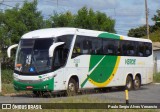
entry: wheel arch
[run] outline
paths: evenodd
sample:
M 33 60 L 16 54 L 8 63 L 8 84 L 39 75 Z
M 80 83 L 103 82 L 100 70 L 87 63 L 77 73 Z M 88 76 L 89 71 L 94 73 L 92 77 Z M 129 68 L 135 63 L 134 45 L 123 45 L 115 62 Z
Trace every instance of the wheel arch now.
M 73 79 L 78 83 L 78 88 L 79 86 L 79 79 L 77 75 L 72 74 L 72 75 L 69 76 L 67 80 L 66 87 L 68 87 L 69 80 L 72 78 Z
M 140 81 L 140 85 L 142 82 L 142 78 L 140 73 L 137 73 L 134 78 L 135 81 L 136 76 L 139 77 Z
M 126 80 L 129 75 L 132 79 L 133 81 L 134 77 L 133 79 L 133 74 L 132 73 L 128 73 L 127 77 L 126 75 Z

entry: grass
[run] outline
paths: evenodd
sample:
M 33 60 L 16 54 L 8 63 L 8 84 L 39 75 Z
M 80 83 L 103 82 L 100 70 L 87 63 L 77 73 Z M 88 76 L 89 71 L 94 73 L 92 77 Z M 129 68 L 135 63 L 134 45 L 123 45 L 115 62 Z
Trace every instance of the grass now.
M 4 71 L 2 68 L 2 83 L 5 84 L 11 84 L 13 80 L 13 70 L 4 69 Z
M 160 83 L 160 73 L 157 73 L 153 75 L 153 82 L 158 83 Z
M 154 42 L 160 42 L 160 31 L 158 30 L 152 33 L 150 33 L 150 39 Z M 147 36 L 142 37 L 145 38 L 147 38 Z
M 72 103 L 70 104 L 75 103 L 112 103 L 112 101 L 108 101 L 107 99 L 103 99 L 96 97 L 97 98 L 91 97 L 89 96 L 91 95 L 81 95 L 83 96 L 73 97 L 69 97 L 65 98 L 61 97 L 55 98 L 51 98 L 49 101 L 49 103 Z M 91 112 L 95 112 L 100 111 L 98 112 L 104 111 L 109 112 L 113 112 L 117 111 L 122 112 L 126 111 L 126 112 L 130 111 L 128 112 L 157 112 L 160 110 L 146 109 L 78 109 L 80 110 L 74 109 L 48 109 L 43 110 L 29 110 L 30 111 L 37 112 L 35 111 L 40 112 L 51 112 L 49 111 L 58 112 L 84 112 L 88 111 Z M 10 70 L 2 70 L 2 91 L 1 95 L 15 93 L 15 94 L 20 93 L 25 93 L 25 91 L 22 91 L 18 92 L 14 90 L 12 82 L 13 80 L 13 72 Z M 156 73 L 158 74 L 154 74 L 154 82 L 160 82 L 160 73 Z M 29 111 L 27 110 L 18 110 L 20 111 L 25 112 Z M 3 112 L 8 112 L 8 110 L 0 110 Z M 12 110 L 12 112 L 17 112 L 17 110 Z
M 13 83 L 13 70 L 3 69 L 2 72 L 2 93 L 0 95 L 10 94 L 17 93 L 24 93 L 24 91 L 18 91 L 14 90 Z

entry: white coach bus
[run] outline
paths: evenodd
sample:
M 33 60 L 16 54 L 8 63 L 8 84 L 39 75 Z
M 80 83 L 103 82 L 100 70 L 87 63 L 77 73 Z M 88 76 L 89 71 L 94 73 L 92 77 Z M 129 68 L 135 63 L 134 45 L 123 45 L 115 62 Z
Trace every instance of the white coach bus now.
M 18 46 L 15 63 L 14 74 L 14 86 L 15 90 L 28 90 L 32 91 L 36 95 L 42 92 L 46 92 L 61 91 L 66 90 L 68 95 L 75 95 L 79 90 L 89 88 L 94 88 L 117 87 L 119 86 L 126 87 L 129 89 L 139 89 L 141 85 L 151 83 L 153 79 L 153 63 L 152 42 L 147 39 L 134 38 L 106 32 L 74 28 L 52 28 L 48 29 L 43 29 L 30 32 L 23 35 L 19 43 L 19 44 L 10 46 L 7 51 L 10 58 L 11 53 L 11 49 Z

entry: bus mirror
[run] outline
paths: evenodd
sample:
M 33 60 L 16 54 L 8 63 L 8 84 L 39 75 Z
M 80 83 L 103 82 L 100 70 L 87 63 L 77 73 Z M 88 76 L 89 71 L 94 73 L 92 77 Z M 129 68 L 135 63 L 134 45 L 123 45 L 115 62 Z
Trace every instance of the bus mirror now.
M 7 54 L 10 59 L 11 56 L 11 50 L 19 45 L 17 44 L 15 44 L 11 46 L 7 49 Z
M 53 57 L 53 53 L 56 47 L 61 45 L 65 43 L 63 42 L 57 42 L 59 43 L 55 43 L 50 46 L 49 51 L 49 57 Z

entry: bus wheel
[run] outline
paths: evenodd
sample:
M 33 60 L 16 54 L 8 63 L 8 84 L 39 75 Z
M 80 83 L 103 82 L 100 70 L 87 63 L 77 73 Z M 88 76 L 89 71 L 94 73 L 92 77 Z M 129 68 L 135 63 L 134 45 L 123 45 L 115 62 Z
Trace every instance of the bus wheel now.
M 67 96 L 72 96 L 76 95 L 78 88 L 76 81 L 72 78 L 69 80 L 67 91 Z
M 131 90 L 133 87 L 133 81 L 131 76 L 127 76 L 125 88 L 129 90 Z
M 141 84 L 140 78 L 137 76 L 136 75 L 134 82 L 134 89 L 136 90 L 140 88 Z

